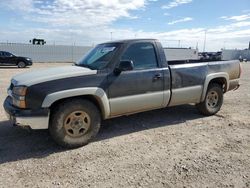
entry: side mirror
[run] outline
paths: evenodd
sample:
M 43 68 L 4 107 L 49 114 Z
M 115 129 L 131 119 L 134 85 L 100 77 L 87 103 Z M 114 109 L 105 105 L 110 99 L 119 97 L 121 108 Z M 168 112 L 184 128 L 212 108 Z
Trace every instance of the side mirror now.
M 120 61 L 120 63 L 117 69 L 116 67 L 114 71 L 116 73 L 114 74 L 119 74 L 123 71 L 128 71 L 133 70 L 134 66 L 133 61 L 129 60 L 124 60 Z

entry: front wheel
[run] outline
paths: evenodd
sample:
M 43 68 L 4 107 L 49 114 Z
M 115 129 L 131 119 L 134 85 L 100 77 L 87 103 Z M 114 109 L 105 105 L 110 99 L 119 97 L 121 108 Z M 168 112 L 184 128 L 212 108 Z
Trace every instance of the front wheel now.
M 79 99 L 73 99 L 62 103 L 57 106 L 56 110 L 52 111 L 51 119 L 49 129 L 51 135 L 54 140 L 60 145 L 69 148 L 74 148 L 82 146 L 88 144 L 91 139 L 95 137 L 99 130 L 100 126 L 101 118 L 99 109 L 91 102 L 87 100 Z
M 25 68 L 26 66 L 26 65 L 23 61 L 19 61 L 21 62 L 18 62 L 17 66 L 18 64 L 18 68 Z
M 207 116 L 216 114 L 220 109 L 223 103 L 223 92 L 222 88 L 219 84 L 213 83 L 209 85 L 204 101 L 196 105 L 198 110 L 204 115 L 208 115 Z

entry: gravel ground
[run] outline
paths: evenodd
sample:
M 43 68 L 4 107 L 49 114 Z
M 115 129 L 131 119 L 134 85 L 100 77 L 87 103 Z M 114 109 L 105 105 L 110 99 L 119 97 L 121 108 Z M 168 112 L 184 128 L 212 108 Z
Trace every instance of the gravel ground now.
M 217 115 L 209 117 L 201 116 L 193 105 L 186 105 L 148 112 L 104 121 L 100 132 L 95 141 L 82 148 L 71 150 L 65 150 L 54 143 L 46 130 L 30 132 L 19 127 L 12 127 L 5 117 L 3 107 L 0 112 L 0 187 L 131 187 L 250 187 L 250 68 L 250 64 L 244 63 L 240 89 L 236 91 L 227 93 L 224 99 L 224 104 L 221 110 Z M 3 103 L 10 78 L 17 73 L 54 66 L 59 66 L 63 64 L 44 64 L 40 63 L 25 69 L 21 69 L 8 67 L 0 68 L 0 102 Z

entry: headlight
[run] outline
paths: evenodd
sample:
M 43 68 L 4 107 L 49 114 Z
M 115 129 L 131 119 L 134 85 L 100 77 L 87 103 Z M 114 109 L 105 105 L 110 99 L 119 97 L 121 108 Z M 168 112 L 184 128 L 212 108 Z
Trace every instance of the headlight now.
M 21 96 L 25 96 L 26 95 L 27 87 L 23 86 L 17 86 L 12 88 L 14 89 L 12 91 L 14 95 Z
M 17 87 L 13 87 L 12 93 L 13 97 L 13 105 L 14 105 L 20 108 L 26 108 L 25 97 L 27 89 L 27 87 L 25 86 L 15 86 Z

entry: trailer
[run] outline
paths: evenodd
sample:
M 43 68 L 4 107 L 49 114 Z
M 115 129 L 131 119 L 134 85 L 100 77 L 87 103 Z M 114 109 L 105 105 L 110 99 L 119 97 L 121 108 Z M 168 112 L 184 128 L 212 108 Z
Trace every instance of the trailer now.
M 199 60 L 198 51 L 197 49 L 185 48 L 164 48 L 165 55 L 169 62 L 170 61 L 182 61 L 195 60 Z
M 226 49 L 222 50 L 222 60 L 235 60 L 237 59 L 243 61 L 243 60 L 248 61 L 250 60 L 250 49 L 239 50 L 235 49 Z

